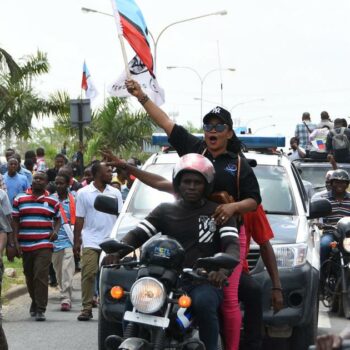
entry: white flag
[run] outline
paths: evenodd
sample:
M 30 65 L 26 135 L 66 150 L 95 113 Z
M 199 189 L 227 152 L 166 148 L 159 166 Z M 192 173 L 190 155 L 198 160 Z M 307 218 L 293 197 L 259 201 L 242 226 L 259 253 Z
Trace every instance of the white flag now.
M 136 80 L 140 85 L 142 89 L 155 104 L 159 106 L 165 102 L 164 95 L 164 91 L 158 84 L 157 80 L 151 76 L 146 66 L 145 66 L 137 55 L 128 63 L 131 79 Z M 129 97 L 131 96 L 128 92 L 125 85 L 125 81 L 127 78 L 125 70 L 119 77 L 108 89 L 109 95 L 117 97 Z

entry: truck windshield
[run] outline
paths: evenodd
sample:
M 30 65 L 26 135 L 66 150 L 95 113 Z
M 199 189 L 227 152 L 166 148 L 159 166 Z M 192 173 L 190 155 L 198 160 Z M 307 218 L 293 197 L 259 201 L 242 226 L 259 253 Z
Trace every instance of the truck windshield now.
M 253 169 L 259 183 L 263 206 L 265 211 L 270 214 L 292 215 L 295 214 L 295 205 L 291 187 L 285 168 L 274 165 L 259 165 Z
M 271 165 L 260 165 L 253 169 L 259 182 L 263 205 L 267 213 L 278 214 L 291 215 L 295 213 L 295 208 L 294 201 L 287 174 L 283 167 Z M 127 211 L 136 214 L 147 214 L 159 204 L 163 202 L 174 202 L 174 196 L 154 189 L 139 182 L 136 185 L 137 187 L 129 203 Z M 147 167 L 147 171 L 161 175 L 171 181 L 172 173 L 174 164 L 153 164 Z

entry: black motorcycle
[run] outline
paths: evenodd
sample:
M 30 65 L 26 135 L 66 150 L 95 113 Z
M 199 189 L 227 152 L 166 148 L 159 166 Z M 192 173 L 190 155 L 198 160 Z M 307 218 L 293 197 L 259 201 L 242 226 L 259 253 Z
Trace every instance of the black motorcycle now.
M 350 318 L 350 240 L 350 217 L 345 217 L 338 221 L 336 226 L 323 225 L 324 232 L 329 232 L 333 234 L 334 240 L 330 243 L 331 251 L 329 258 L 325 261 L 323 263 L 321 267 L 320 298 L 325 307 L 329 308 L 333 312 L 337 312 L 339 316 L 345 316 L 346 318 Z
M 199 340 L 195 324 L 195 318 L 191 311 L 191 299 L 181 287 L 185 281 L 192 283 L 208 283 L 207 274 L 211 271 L 216 271 L 221 268 L 232 269 L 237 265 L 237 261 L 229 255 L 223 253 L 219 253 L 212 257 L 198 259 L 193 269 L 182 269 L 185 252 L 181 245 L 175 240 L 166 236 L 160 236 L 150 240 L 143 246 L 140 261 L 136 257 L 134 248 L 125 244 L 111 239 L 101 244 L 101 248 L 108 254 L 113 254 L 118 252 L 133 253 L 131 257 L 127 256 L 117 264 L 108 266 L 103 268 L 121 270 L 121 274 L 128 270 L 132 274 L 136 274 L 136 279 L 129 290 L 124 289 L 122 279 L 116 281 L 108 290 L 104 289 L 104 293 L 109 294 L 108 298 L 124 305 L 126 309 L 123 314 L 123 337 L 112 335 L 108 336 L 105 341 L 105 349 L 152 350 L 170 349 L 197 350 L 205 350 L 203 343 Z M 219 340 L 218 349 L 223 348 Z

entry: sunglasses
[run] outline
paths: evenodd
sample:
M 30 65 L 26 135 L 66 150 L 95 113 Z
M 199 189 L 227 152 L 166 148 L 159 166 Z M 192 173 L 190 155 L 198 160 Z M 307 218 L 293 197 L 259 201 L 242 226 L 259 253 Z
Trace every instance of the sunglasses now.
M 203 129 L 205 132 L 209 132 L 215 129 L 216 132 L 222 132 L 226 129 L 227 125 L 225 124 L 205 124 L 203 125 Z

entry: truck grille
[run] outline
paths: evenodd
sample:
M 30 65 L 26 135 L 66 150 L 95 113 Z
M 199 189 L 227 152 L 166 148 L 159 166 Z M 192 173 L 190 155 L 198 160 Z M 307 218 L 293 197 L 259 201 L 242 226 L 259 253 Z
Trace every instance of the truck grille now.
M 255 267 L 260 257 L 260 249 L 258 248 L 250 248 L 247 258 L 249 269 L 249 271 L 253 270 Z

